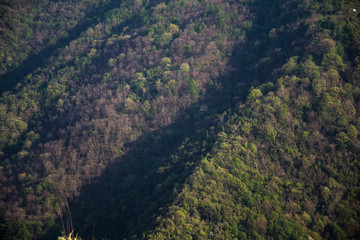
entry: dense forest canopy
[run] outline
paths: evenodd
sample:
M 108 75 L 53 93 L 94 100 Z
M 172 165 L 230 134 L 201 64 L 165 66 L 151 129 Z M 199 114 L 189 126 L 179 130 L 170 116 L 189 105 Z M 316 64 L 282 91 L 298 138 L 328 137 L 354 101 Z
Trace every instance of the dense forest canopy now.
M 186 0 L 162 1 L 128 0 L 44 1 L 4 0 L 0 5 L 0 239 L 55 239 L 60 236 L 78 235 L 85 239 L 360 239 L 360 0 L 229 0 Z

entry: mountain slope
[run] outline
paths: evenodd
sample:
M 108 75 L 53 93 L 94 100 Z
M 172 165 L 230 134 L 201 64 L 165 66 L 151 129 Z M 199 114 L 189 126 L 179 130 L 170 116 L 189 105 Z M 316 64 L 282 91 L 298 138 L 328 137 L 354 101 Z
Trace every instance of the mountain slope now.
M 359 112 L 360 82 L 359 41 L 359 15 L 352 10 L 360 3 L 356 1 L 219 1 L 141 1 L 103 2 L 100 9 L 88 15 L 88 19 L 62 44 L 53 52 L 46 53 L 47 59 L 25 77 L 17 79 L 21 84 L 1 96 L 1 199 L 1 235 L 10 238 L 52 238 L 58 236 L 61 229 L 70 232 L 73 227 L 85 238 L 144 239 L 299 239 L 311 237 L 315 239 L 355 239 L 359 237 Z M 59 6 L 65 6 L 66 1 L 59 1 Z M 90 6 L 96 6 L 96 1 L 89 1 Z
M 110 163 L 122 162 L 122 156 L 130 150 L 138 138 L 170 125 L 177 118 L 184 114 L 184 110 L 202 99 L 208 88 L 213 88 L 212 92 L 226 97 L 227 91 L 219 91 L 221 84 L 217 79 L 226 69 L 232 46 L 242 40 L 236 37 L 244 33 L 240 29 L 246 10 L 239 16 L 237 8 L 233 10 L 233 15 L 226 16 L 224 8 L 202 3 L 194 3 L 192 8 L 186 10 L 181 2 L 172 2 L 168 5 L 154 2 L 146 3 L 125 1 L 106 12 L 104 18 L 99 19 L 66 46 L 49 57 L 44 65 L 25 77 L 13 91 L 4 93 L 2 97 L 2 135 L 1 139 L 2 189 L 2 221 L 8 222 L 28 220 L 35 221 L 48 221 L 53 219 L 66 209 L 66 199 L 78 196 L 82 186 L 93 178 L 99 176 Z M 218 110 L 214 109 L 208 113 L 209 117 Z M 193 24 L 194 19 L 199 19 L 199 24 Z M 229 11 L 230 6 L 222 4 Z M 224 28 L 226 20 L 228 27 Z
M 359 193 L 359 143 L 357 126 L 359 119 L 355 114 L 356 102 L 353 98 L 358 98 L 359 88 L 350 88 L 349 83 L 341 83 L 339 78 L 333 80 L 336 87 L 326 86 L 318 96 L 315 80 L 310 81 L 311 75 L 304 73 L 307 68 L 295 71 L 302 78 L 295 75 L 281 77 L 276 85 L 263 85 L 251 91 L 247 101 L 236 113 L 237 117 L 232 116 L 225 126 L 224 131 L 219 133 L 215 145 L 210 153 L 202 159 L 200 164 L 186 182 L 182 191 L 169 208 L 169 213 L 164 217 L 159 218 L 159 227 L 149 236 L 154 239 L 170 239 L 176 236 L 180 239 L 198 238 L 219 239 L 265 238 L 284 239 L 302 239 L 310 236 L 315 239 L 346 239 L 356 239 L 359 235 L 359 206 L 357 200 Z M 329 70 L 338 77 L 336 69 L 330 69 L 322 73 L 323 77 L 327 76 Z M 340 108 L 334 109 L 335 104 L 345 104 Z M 310 64 L 310 59 L 301 64 Z
M 353 43 L 341 45 L 339 40 L 350 38 L 339 30 L 339 25 L 347 31 L 357 31 L 342 21 L 352 25 L 358 23 L 358 18 L 344 18 L 343 12 L 348 11 L 349 6 L 342 5 L 332 11 L 337 12 L 314 25 L 311 21 L 305 38 L 299 40 L 303 42 L 301 55 L 290 57 L 283 66 L 273 71 L 272 81 L 251 90 L 245 102 L 228 114 L 228 120 L 222 132 L 218 133 L 214 146 L 186 182 L 182 191 L 174 201 L 166 215 L 158 217 L 158 227 L 145 238 L 156 239 L 330 239 L 357 239 L 359 235 L 359 160 L 359 141 L 358 134 L 359 126 L 358 103 L 359 97 L 358 64 L 356 59 L 353 63 L 354 52 L 359 47 Z M 315 6 L 303 4 L 299 9 L 309 11 Z M 281 30 L 275 27 L 270 31 L 275 34 Z M 271 38 L 266 46 L 271 48 Z M 300 22 L 291 24 L 302 26 Z

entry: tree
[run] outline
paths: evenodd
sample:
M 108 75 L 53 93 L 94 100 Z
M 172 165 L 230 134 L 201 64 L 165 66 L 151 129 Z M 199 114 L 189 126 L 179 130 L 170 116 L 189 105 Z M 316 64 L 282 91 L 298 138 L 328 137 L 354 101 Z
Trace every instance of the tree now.
M 180 67 L 180 70 L 183 72 L 190 72 L 190 68 L 189 64 L 185 63 L 182 63 Z
M 337 70 L 342 70 L 344 66 L 344 64 L 341 57 L 337 54 L 334 48 L 331 48 L 323 57 L 322 63 L 322 67 L 326 70 L 332 69 Z

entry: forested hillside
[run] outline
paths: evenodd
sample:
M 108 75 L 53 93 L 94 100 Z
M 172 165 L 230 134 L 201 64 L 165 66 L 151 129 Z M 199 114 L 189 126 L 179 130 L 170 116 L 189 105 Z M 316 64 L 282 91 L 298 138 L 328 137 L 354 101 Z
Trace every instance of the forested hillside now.
M 0 235 L 2 239 L 55 239 L 73 231 L 85 239 L 360 239 L 360 112 L 360 2 L 333 0 L 258 0 L 224 1 L 220 0 L 136 1 L 95 0 L 79 1 L 26 1 L 15 0 L 1 2 L 0 41 L 0 86 Z

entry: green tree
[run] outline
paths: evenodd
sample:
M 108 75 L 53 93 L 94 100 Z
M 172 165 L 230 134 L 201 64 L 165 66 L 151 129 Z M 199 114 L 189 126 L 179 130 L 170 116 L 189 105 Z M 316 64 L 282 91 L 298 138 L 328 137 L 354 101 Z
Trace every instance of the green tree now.
M 190 68 L 189 64 L 185 63 L 182 63 L 180 67 L 180 70 L 183 72 L 190 72 Z
M 333 69 L 338 70 L 342 70 L 344 66 L 344 64 L 341 57 L 337 54 L 335 49 L 332 48 L 323 56 L 322 65 L 325 70 Z

